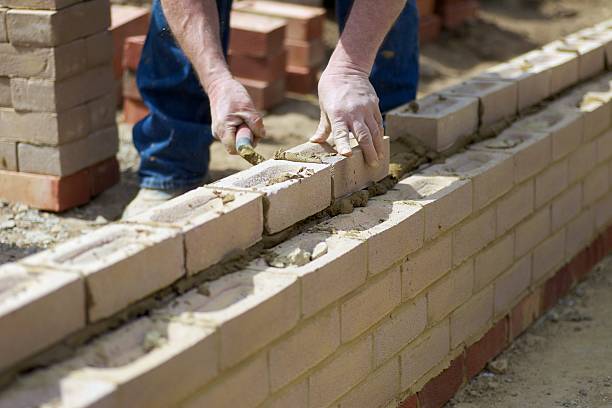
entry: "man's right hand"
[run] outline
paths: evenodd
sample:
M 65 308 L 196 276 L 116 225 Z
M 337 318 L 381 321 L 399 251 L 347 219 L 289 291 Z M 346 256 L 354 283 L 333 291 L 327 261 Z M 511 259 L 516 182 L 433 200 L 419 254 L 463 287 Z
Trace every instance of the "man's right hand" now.
M 236 80 L 228 76 L 211 82 L 208 87 L 208 96 L 210 100 L 213 136 L 222 142 L 229 154 L 237 154 L 236 143 L 236 134 L 239 127 L 244 124 L 250 129 L 254 137 L 252 145 L 255 146 L 259 140 L 265 136 L 265 132 L 262 115 L 256 110 L 253 102 L 243 85 Z

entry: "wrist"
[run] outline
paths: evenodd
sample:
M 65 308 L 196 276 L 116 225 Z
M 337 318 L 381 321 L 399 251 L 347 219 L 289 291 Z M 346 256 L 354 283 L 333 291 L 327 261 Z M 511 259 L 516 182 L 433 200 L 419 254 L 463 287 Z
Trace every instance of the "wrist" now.
M 334 74 L 352 75 L 369 77 L 371 70 L 371 66 L 368 62 L 355 60 L 347 55 L 340 49 L 336 49 L 323 73 L 335 75 Z

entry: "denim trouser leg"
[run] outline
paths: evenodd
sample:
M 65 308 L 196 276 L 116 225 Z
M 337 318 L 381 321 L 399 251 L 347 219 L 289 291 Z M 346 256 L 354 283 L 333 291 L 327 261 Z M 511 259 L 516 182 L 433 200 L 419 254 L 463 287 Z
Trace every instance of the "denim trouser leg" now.
M 380 110 L 385 112 L 416 98 L 419 75 L 418 14 L 415 0 L 408 0 L 407 4 L 384 41 L 379 51 L 372 70 L 370 79 L 380 99 Z M 342 31 L 351 8 L 353 0 L 336 0 L 336 6 L 337 16 L 341 32 Z
M 209 158 L 209 147 L 212 142 L 211 123 L 209 101 L 200 84 L 191 64 L 175 41 L 163 13 L 159 0 L 153 0 L 151 23 L 138 69 L 138 87 L 145 103 L 151 112 L 147 117 L 135 125 L 133 132 L 134 143 L 141 156 L 141 162 L 139 173 L 142 187 L 160 189 L 174 189 L 195 186 L 203 182 L 208 170 Z M 229 30 L 229 15 L 232 0 L 217 0 L 223 46 L 227 50 Z

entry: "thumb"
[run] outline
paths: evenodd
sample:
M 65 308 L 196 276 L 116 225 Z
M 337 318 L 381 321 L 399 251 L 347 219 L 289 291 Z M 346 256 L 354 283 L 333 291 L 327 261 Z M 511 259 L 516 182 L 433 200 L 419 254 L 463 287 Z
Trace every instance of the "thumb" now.
M 253 134 L 251 130 L 248 126 L 243 124 L 238 127 L 236 134 L 236 148 L 239 152 L 243 146 L 253 146 Z

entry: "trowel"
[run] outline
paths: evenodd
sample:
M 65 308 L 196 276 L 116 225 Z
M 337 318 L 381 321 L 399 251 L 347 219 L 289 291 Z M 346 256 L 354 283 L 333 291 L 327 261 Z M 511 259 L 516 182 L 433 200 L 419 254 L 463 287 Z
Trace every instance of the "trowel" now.
M 252 144 L 253 140 L 253 135 L 251 130 L 247 126 L 243 124 L 238 127 L 236 135 L 236 148 L 240 156 L 252 165 L 256 165 L 261 163 L 266 160 L 263 156 L 255 151 Z

